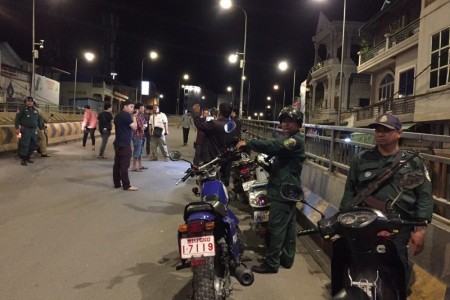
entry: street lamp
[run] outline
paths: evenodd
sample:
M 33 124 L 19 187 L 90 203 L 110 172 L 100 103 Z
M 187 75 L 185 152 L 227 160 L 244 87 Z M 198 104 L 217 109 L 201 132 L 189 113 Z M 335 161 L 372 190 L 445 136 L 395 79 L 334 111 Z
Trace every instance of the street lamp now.
M 346 21 L 346 0 L 344 0 L 343 15 L 342 36 L 341 47 L 341 51 L 340 72 L 340 95 L 338 103 L 337 117 L 336 124 L 338 126 L 340 126 L 341 113 L 341 109 L 343 94 L 343 76 L 344 56 L 345 37 Z M 325 1 L 323 0 L 314 0 L 320 2 Z
M 76 97 L 77 81 L 78 63 L 78 58 L 79 57 L 75 58 L 75 65 L 74 80 L 74 84 L 73 99 L 74 105 L 73 103 L 74 109 L 74 114 L 76 110 Z M 91 52 L 85 52 L 84 54 L 84 58 L 89 62 L 93 61 L 95 57 L 95 55 Z
M 237 5 L 234 5 L 238 8 L 243 12 L 245 17 L 244 36 L 244 42 L 242 55 L 241 66 L 242 70 L 241 81 L 240 92 L 239 113 L 239 118 L 242 118 L 243 108 L 243 92 L 245 76 L 246 51 L 247 29 L 247 14 L 245 10 L 241 7 Z M 221 0 L 220 3 L 221 7 L 225 9 L 230 9 L 233 5 L 231 1 L 232 0 Z
M 231 93 L 232 101 L 232 105 L 234 108 L 234 97 L 235 99 L 234 94 L 234 90 L 231 86 L 227 86 L 226 91 L 227 89 L 227 92 Z
M 295 68 L 291 68 L 293 69 L 293 81 L 292 98 L 292 104 L 294 104 L 295 100 L 295 94 L 296 76 L 296 70 Z M 282 61 L 278 64 L 278 68 L 282 71 L 286 71 L 289 67 L 288 63 L 286 61 Z
M 179 103 L 180 91 L 182 86 L 181 85 L 181 80 L 179 80 L 178 90 L 177 94 L 176 111 L 176 115 L 178 115 L 179 111 Z M 186 81 L 189 80 L 189 76 L 188 74 L 184 74 L 182 78 Z
M 146 57 L 144 57 L 141 62 L 141 81 L 140 79 L 141 85 L 140 102 L 142 102 L 142 87 L 143 77 L 144 61 Z M 155 51 L 150 51 L 148 57 L 152 60 L 156 60 L 158 57 L 159 56 L 157 52 Z

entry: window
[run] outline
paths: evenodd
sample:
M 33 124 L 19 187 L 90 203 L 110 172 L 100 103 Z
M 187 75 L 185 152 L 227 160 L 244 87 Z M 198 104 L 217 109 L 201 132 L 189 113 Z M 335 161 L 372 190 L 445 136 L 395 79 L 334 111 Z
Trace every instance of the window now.
M 387 74 L 383 79 L 380 84 L 379 91 L 379 100 L 390 99 L 394 98 L 393 97 L 394 91 L 394 78 L 391 74 Z
M 399 90 L 399 97 L 403 97 L 413 95 L 414 93 L 414 68 L 410 69 L 400 73 Z
M 450 28 L 447 28 L 434 35 L 433 34 L 431 42 L 432 46 L 430 69 L 430 88 L 433 88 L 445 85 L 450 82 L 449 65 L 449 48 L 450 32 Z

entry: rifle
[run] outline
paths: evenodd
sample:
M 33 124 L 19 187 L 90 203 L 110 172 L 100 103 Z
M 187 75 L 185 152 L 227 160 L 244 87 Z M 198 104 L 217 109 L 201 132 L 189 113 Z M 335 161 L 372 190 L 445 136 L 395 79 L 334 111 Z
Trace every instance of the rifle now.
M 389 179 L 399 170 L 414 158 L 419 156 L 419 152 L 415 151 L 412 156 L 407 159 L 403 161 L 401 160 L 403 152 L 399 151 L 396 156 L 392 165 L 385 171 L 378 176 L 375 181 L 370 183 L 366 188 L 358 193 L 344 209 L 344 210 L 352 207 L 357 206 L 364 202 L 370 206 L 377 209 L 384 211 L 386 207 L 386 203 L 370 195 L 376 191 Z

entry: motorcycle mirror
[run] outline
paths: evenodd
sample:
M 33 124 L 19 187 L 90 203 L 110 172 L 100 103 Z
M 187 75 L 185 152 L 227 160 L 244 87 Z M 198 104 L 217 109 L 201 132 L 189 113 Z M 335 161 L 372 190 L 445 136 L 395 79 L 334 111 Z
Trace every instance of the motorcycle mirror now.
M 404 174 L 401 178 L 399 183 L 400 187 L 400 189 L 404 191 L 413 189 L 419 186 L 424 183 L 425 179 L 425 176 L 423 172 L 419 170 L 415 170 Z
M 182 159 L 182 155 L 181 152 L 177 151 L 173 151 L 169 153 L 169 158 L 173 161 L 178 161 Z
M 229 133 L 233 131 L 236 127 L 236 123 L 231 119 L 229 119 L 229 121 L 224 125 L 224 129 L 226 133 Z
M 281 196 L 287 200 L 304 202 L 304 194 L 303 190 L 300 186 L 293 184 L 283 184 L 281 188 Z

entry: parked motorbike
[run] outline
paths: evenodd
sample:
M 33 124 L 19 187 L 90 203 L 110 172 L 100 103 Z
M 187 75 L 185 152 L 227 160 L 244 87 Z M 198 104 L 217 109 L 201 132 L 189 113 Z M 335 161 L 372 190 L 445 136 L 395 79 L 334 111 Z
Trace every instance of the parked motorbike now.
M 317 224 L 317 229 L 302 230 L 298 231 L 299 236 L 318 233 L 327 241 L 332 241 L 333 254 L 332 261 L 332 289 L 333 299 L 406 299 L 406 288 L 405 271 L 391 237 L 399 232 L 400 228 L 406 226 L 426 226 L 426 221 L 410 221 L 402 220 L 399 215 L 393 209 L 393 205 L 405 190 L 414 188 L 424 182 L 417 179 L 417 172 L 409 172 L 414 174 L 405 174 L 401 184 L 401 191 L 387 211 L 383 212 L 374 208 L 356 206 L 344 209 L 327 219 L 322 213 L 322 218 Z M 301 187 L 295 185 L 287 184 L 282 186 L 281 194 L 286 200 L 299 201 L 307 205 Z M 332 238 L 339 235 L 337 239 Z
M 200 196 L 200 201 L 188 203 L 184 210 L 184 223 L 178 226 L 178 240 L 181 263 L 176 269 L 192 268 L 193 274 L 192 284 L 193 288 L 193 300 L 225 299 L 229 297 L 232 291 L 231 274 L 235 276 L 242 286 L 250 286 L 254 280 L 254 274 L 242 263 L 241 259 L 244 249 L 244 244 L 242 234 L 238 226 L 239 220 L 228 207 L 229 197 L 226 189 L 219 177 L 220 160 L 225 156 L 233 153 L 233 150 L 218 156 L 210 162 L 195 168 L 191 162 L 183 159 L 180 152 L 174 150 L 169 156 L 172 161 L 182 160 L 190 163 L 190 167 L 176 184 L 186 181 L 190 177 L 195 177 L 198 187 L 193 189 L 194 194 Z

